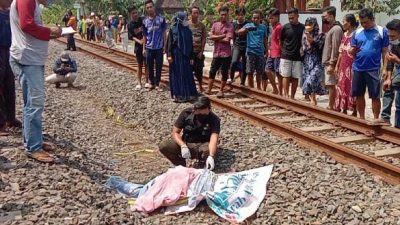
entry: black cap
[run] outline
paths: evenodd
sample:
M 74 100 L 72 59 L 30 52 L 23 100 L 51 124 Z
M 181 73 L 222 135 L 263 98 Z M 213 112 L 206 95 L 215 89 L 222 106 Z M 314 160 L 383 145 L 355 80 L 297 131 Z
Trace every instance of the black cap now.
M 194 109 L 202 109 L 211 108 L 211 103 L 209 98 L 205 96 L 200 96 L 196 101 L 194 104 Z

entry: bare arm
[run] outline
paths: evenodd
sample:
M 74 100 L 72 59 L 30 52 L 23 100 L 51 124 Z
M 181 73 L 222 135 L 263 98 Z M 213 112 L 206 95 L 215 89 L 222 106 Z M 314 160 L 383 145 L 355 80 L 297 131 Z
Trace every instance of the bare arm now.
M 218 41 L 222 40 L 227 36 L 224 34 L 220 35 L 216 35 L 212 34 L 211 33 L 210 38 L 212 41 Z
M 388 47 L 386 47 L 382 49 L 382 53 L 383 67 L 386 68 L 387 68 L 388 59 L 387 54 L 388 56 Z M 383 74 L 382 75 L 384 79 L 387 77 L 387 71 L 385 70 L 383 70 Z
M 209 155 L 213 157 L 216 155 L 217 150 L 218 146 L 219 134 L 216 133 L 212 133 L 209 144 Z
M 244 35 L 248 33 L 248 30 L 246 28 L 242 28 L 240 29 L 236 32 L 240 35 Z
M 183 130 L 174 126 L 172 133 L 173 140 L 180 146 L 185 145 L 185 143 L 182 139 L 181 132 Z M 211 144 L 211 141 L 210 142 Z

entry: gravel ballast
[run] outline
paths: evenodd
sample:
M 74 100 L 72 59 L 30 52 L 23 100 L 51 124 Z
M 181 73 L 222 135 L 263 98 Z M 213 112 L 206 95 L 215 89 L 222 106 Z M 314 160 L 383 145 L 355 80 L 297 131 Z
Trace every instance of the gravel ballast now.
M 26 158 L 21 149 L 21 138 L 18 132 L 8 137 L 0 137 L 1 150 L 0 167 L 0 224 L 220 224 L 230 224 L 217 216 L 204 203 L 193 211 L 173 216 L 165 216 L 159 210 L 147 217 L 129 213 L 127 201 L 115 193 L 103 188 L 104 181 L 111 175 L 117 175 L 133 182 L 144 182 L 166 171 L 172 165 L 157 152 L 157 143 L 171 136 L 172 124 L 182 110 L 191 105 L 172 103 L 168 90 L 162 93 L 154 91 L 135 91 L 136 77 L 131 73 L 114 67 L 104 62 L 79 52 L 73 53 L 79 65 L 79 73 L 75 89 L 62 88 L 56 90 L 54 86 L 46 86 L 47 97 L 44 120 L 45 138 L 58 145 L 56 154 L 61 162 L 53 165 L 41 164 Z M 215 109 L 222 121 L 222 129 L 219 155 L 216 161 L 216 172 L 240 171 L 271 164 L 275 165 L 265 199 L 254 216 L 248 219 L 249 224 L 400 224 L 400 190 L 398 186 L 392 186 L 354 166 L 340 164 L 330 157 L 317 151 L 303 148 L 294 142 L 272 134 L 269 130 L 253 126 L 223 110 Z M 52 43 L 46 70 L 48 75 L 51 71 L 52 62 L 65 46 Z M 1 221 L 7 211 L 14 213 L 13 220 Z M 140 154 L 132 154 L 132 152 L 144 149 L 154 150 L 154 153 Z M 21 111 L 21 92 L 18 86 L 18 111 Z

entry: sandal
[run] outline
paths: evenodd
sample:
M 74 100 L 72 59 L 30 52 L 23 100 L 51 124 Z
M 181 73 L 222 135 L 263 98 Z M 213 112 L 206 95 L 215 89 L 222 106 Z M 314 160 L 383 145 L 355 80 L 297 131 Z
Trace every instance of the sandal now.
M 25 152 L 25 153 L 27 156 L 28 157 L 36 160 L 40 162 L 47 163 L 53 163 L 55 160 L 53 156 L 52 156 L 48 153 L 42 150 L 34 152 Z

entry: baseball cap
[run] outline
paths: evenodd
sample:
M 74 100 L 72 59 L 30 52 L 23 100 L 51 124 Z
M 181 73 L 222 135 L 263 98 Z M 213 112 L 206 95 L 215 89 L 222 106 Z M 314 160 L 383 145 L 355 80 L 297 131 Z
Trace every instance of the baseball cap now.
M 60 57 L 62 62 L 68 62 L 70 59 L 69 53 L 64 51 L 63 53 L 62 51 L 61 57 Z
M 92 11 L 90 15 L 92 16 L 95 16 L 95 13 L 93 12 Z
M 196 101 L 195 103 L 194 101 L 194 109 L 202 109 L 211 108 L 211 103 L 209 98 L 205 96 L 200 96 Z

